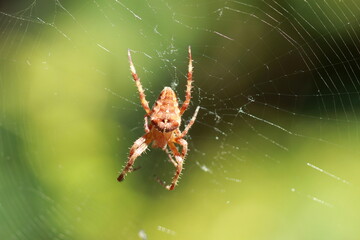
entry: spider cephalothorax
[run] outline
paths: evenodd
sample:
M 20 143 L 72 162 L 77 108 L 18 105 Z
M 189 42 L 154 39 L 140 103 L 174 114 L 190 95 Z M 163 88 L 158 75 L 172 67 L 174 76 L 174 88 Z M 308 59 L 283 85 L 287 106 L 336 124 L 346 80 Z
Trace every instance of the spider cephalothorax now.
M 173 190 L 176 185 L 182 169 L 187 152 L 187 142 L 183 139 L 195 121 L 199 108 L 197 107 L 193 116 L 189 123 L 182 133 L 179 129 L 181 122 L 181 117 L 189 105 L 191 97 L 192 71 L 192 61 L 191 50 L 189 46 L 188 52 L 189 56 L 189 61 L 186 92 L 186 98 L 180 109 L 175 92 L 169 87 L 165 87 L 160 94 L 152 109 L 149 108 L 149 104 L 145 98 L 145 94 L 137 74 L 131 58 L 130 51 L 128 51 L 131 72 L 138 89 L 142 106 L 146 112 L 145 119 L 145 135 L 136 140 L 130 150 L 129 159 L 126 165 L 118 178 L 118 181 L 123 181 L 127 173 L 132 171 L 135 159 L 143 153 L 151 142 L 153 142 L 152 146 L 155 147 L 160 148 L 167 152 L 170 160 L 177 169 L 170 185 L 164 185 L 162 181 L 158 181 L 169 190 Z M 181 154 L 175 145 L 178 144 L 182 147 Z M 148 123 L 148 118 L 150 118 L 150 123 Z M 174 156 L 175 160 L 171 157 Z

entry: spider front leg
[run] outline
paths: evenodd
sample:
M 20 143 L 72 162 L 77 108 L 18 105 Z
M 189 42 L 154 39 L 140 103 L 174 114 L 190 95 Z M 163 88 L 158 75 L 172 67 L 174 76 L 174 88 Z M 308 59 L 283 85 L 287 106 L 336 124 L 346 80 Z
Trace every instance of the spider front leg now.
M 192 79 L 193 70 L 192 61 L 191 48 L 190 45 L 188 49 L 189 61 L 188 68 L 187 81 L 186 92 L 186 96 L 185 100 L 182 105 L 180 111 L 180 115 L 181 115 L 185 112 L 189 105 L 191 98 Z
M 134 80 L 138 89 L 140 100 L 143 107 L 147 114 L 148 115 L 150 114 L 151 110 L 150 111 L 148 100 L 147 102 L 146 97 L 139 78 L 136 72 L 136 70 L 132 61 L 130 50 L 128 50 L 128 57 L 130 65 L 130 69 Z
M 149 139 L 150 134 L 148 133 L 136 140 L 132 147 L 131 147 L 129 155 L 129 159 L 126 165 L 122 171 L 120 175 L 117 179 L 119 182 L 124 180 L 124 179 L 128 172 L 130 172 L 134 170 L 133 167 L 133 165 L 137 157 L 139 157 L 147 148 L 151 141 L 150 137 Z

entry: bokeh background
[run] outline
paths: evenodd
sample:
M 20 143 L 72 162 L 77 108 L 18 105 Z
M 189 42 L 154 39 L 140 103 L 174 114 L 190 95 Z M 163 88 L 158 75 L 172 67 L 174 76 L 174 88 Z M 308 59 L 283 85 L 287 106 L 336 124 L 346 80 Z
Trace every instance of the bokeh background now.
M 358 239 L 360 232 L 358 227 L 360 206 L 359 119 L 360 93 L 359 33 L 360 5 L 357 1 L 238 1 L 96 0 L 92 1 L 34 0 L 0 2 L 0 239 L 284 239 Z M 194 85 L 192 102 L 183 119 L 186 125 L 197 105 L 201 107 L 197 120 L 187 137 L 190 149 L 179 186 L 171 193 L 155 182 L 155 175 L 169 182 L 175 170 L 162 150 L 150 149 L 135 162 L 141 169 L 130 174 L 123 183 L 117 183 L 116 178 L 127 159 L 129 148 L 143 133 L 143 112 L 130 74 L 126 51 L 130 49 L 149 101 L 153 103 L 164 86 L 171 86 L 183 101 L 187 70 L 187 47 L 191 45 L 194 59 Z

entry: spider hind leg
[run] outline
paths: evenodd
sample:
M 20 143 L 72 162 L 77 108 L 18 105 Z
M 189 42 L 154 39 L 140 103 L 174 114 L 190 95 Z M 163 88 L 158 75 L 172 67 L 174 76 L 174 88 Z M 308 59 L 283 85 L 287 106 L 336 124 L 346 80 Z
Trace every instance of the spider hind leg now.
M 182 146 L 182 153 L 180 154 L 174 143 L 170 142 L 168 145 L 172 153 L 175 158 L 175 160 L 171 157 L 171 153 L 167 150 L 166 151 L 169 157 L 170 163 L 171 161 L 176 168 L 176 170 L 174 176 L 172 180 L 171 184 L 166 185 L 166 183 L 157 177 L 156 178 L 157 182 L 168 190 L 173 190 L 176 186 L 181 173 L 183 168 L 184 158 L 187 152 L 187 143 L 185 140 L 181 139 L 180 141 L 180 139 L 175 142 Z
M 179 178 L 183 168 L 183 162 L 184 162 L 182 157 L 180 156 L 175 156 L 175 157 L 177 164 L 175 174 L 174 176 L 171 184 L 164 187 L 168 190 L 173 190 L 177 184 Z
M 148 146 L 151 141 L 151 139 L 149 139 L 149 134 L 145 134 L 145 135 L 136 140 L 132 147 L 131 147 L 129 155 L 129 159 L 126 165 L 117 179 L 119 182 L 123 181 L 127 173 L 137 170 L 140 167 L 134 168 L 133 167 L 134 163 L 137 157 L 138 157 L 146 150 Z

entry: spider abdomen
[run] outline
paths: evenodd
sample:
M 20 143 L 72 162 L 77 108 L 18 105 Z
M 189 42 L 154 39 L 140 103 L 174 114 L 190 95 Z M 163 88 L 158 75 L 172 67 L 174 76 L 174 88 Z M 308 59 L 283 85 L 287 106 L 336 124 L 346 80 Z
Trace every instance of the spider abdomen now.
M 164 132 L 168 132 L 172 131 L 176 129 L 180 126 L 181 121 L 180 116 L 180 111 L 176 95 L 174 91 L 169 87 L 165 87 L 160 94 L 159 98 L 154 104 L 150 118 L 152 123 L 159 131 Z

